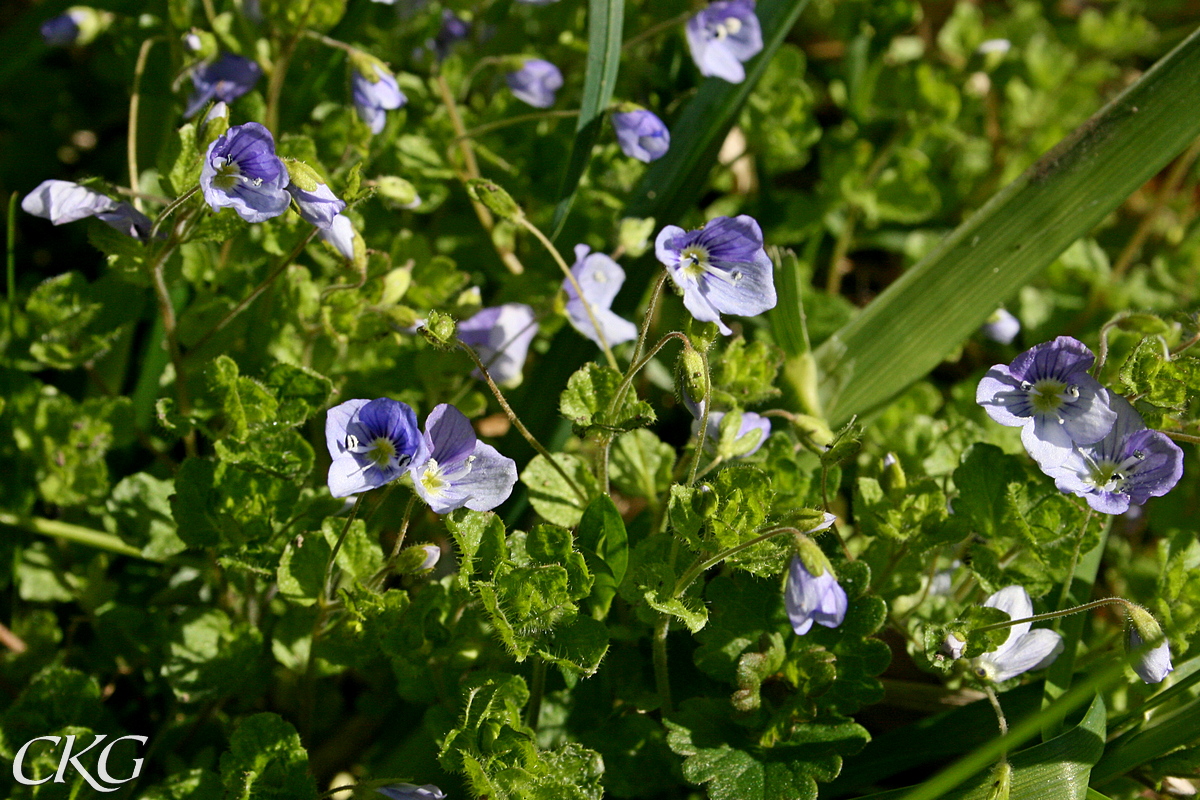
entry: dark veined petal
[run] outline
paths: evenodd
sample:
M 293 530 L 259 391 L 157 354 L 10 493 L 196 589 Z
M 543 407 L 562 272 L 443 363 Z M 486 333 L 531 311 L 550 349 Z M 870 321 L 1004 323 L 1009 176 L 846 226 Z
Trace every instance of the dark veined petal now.
M 426 421 L 425 432 L 430 449 L 430 457 L 443 465 L 456 464 L 467 458 L 474 450 L 477 439 L 475 432 L 466 416 L 453 406 L 446 404 L 439 404 L 429 414 Z

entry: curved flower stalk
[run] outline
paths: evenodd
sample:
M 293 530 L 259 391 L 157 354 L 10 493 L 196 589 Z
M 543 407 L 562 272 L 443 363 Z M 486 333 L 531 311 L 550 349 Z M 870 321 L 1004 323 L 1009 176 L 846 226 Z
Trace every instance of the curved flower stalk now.
M 456 407 L 440 403 L 428 416 L 418 455 L 409 468 L 415 491 L 435 513 L 442 514 L 464 507 L 477 511 L 490 511 L 508 498 L 517 480 L 516 464 L 513 460 L 499 454 L 492 446 L 479 442 L 469 421 Z
M 611 306 L 625 279 L 625 272 L 613 259 L 602 253 L 591 253 L 587 244 L 578 244 L 575 248 L 576 261 L 571 270 L 575 283 L 565 277 L 561 286 L 567 295 L 566 312 L 570 324 L 580 333 L 602 347 L 601 337 L 588 314 L 586 305 L 590 305 L 604 339 L 610 347 L 637 338 L 638 330 L 635 325 L 611 311 Z M 583 293 L 582 299 L 574 286 L 576 281 Z
M 356 399 L 347 401 L 328 410 L 326 420 L 326 444 L 332 460 L 326 482 L 333 497 L 345 497 L 387 484 L 403 474 L 423 446 L 423 441 L 414 412 L 407 404 L 386 398 L 372 400 Z
M 729 335 L 733 332 L 721 319 L 722 313 L 744 316 L 753 316 L 773 308 L 777 302 L 773 279 L 773 265 L 764 248 L 761 228 L 754 219 L 746 215 L 734 217 L 716 217 L 700 229 L 685 231 L 677 226 L 665 226 L 656 239 L 656 256 L 665 265 L 672 281 L 683 294 L 684 305 L 696 320 L 715 323 L 723 334 Z
M 274 140 L 270 132 L 259 123 L 250 122 L 230 128 L 210 145 L 205 156 L 200 179 L 200 187 L 206 201 L 215 211 L 229 206 L 246 222 L 257 223 L 281 215 L 286 211 L 291 198 L 285 188 L 289 182 L 289 175 L 283 163 L 275 154 Z
M 1068 458 L 1074 445 L 1092 444 L 1104 438 L 1112 428 L 1117 416 L 1109 405 L 1109 394 L 1088 372 L 1094 363 L 1094 355 L 1081 341 L 1065 336 L 1036 346 L 1018 356 L 1010 365 L 993 365 L 977 386 L 976 400 L 993 420 L 1004 425 L 1022 427 L 1022 441 L 1029 453 L 1044 470 L 1060 465 Z
M 686 36 L 693 59 L 702 75 L 719 77 L 731 83 L 740 83 L 746 78 L 743 64 L 763 49 L 761 26 L 755 14 L 755 0 L 718 0 L 691 18 L 686 25 Z
M 1107 514 L 1122 514 L 1133 504 L 1141 505 L 1151 497 L 1164 495 L 1176 485 L 1182 476 L 1184 455 L 1181 449 L 1163 433 L 1146 428 L 1140 415 L 1124 398 L 1114 394 L 1109 396 L 1110 406 L 1117 416 L 1111 430 L 1103 439 L 1091 444 L 1074 446 L 1060 465 L 1045 470 L 1061 491 L 1083 497 L 1092 509 Z
M 509 386 L 519 384 L 529 347 L 538 330 L 533 309 L 527 305 L 519 303 L 508 303 L 500 306 L 482 309 L 470 318 L 458 324 L 457 329 L 458 339 L 475 350 L 497 384 Z M 477 368 L 471 375 L 480 381 L 484 378 Z
M 1052 663 L 1063 650 L 1062 636 L 1058 632 L 1047 629 L 1032 630 L 1030 621 L 1010 626 L 1008 637 L 1000 646 L 971 660 L 972 670 L 980 677 L 995 683 L 1000 683 L 1028 671 L 1042 668 Z M 1028 592 L 1018 584 L 1005 587 L 992 595 L 984 602 L 984 606 L 1002 610 L 1013 620 L 1026 618 L 1033 615 L 1033 605 Z

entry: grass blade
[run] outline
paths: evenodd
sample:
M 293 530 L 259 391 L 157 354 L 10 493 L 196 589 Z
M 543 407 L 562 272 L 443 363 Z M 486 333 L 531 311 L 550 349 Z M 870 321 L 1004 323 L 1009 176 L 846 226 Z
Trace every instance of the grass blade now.
M 830 424 L 835 426 L 884 403 L 931 370 L 981 324 L 994 309 L 1047 266 L 1074 241 L 1084 235 L 1200 135 L 1200 120 L 1191 103 L 1200 93 L 1200 34 L 1198 30 L 977 212 L 817 351 L 823 375 L 821 391 Z
M 577 188 L 590 160 L 593 147 L 598 138 L 616 83 L 621 55 L 624 0 L 590 0 L 588 18 L 588 57 L 582 101 L 576 131 L 553 219 L 551 238 L 556 238 L 564 224 L 574 199 Z

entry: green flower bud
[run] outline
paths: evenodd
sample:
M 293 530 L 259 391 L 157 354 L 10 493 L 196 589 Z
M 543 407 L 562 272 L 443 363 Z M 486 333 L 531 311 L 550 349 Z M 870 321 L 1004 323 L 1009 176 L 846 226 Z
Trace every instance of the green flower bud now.
M 456 322 L 451 316 L 443 312 L 433 310 L 429 314 L 424 325 L 419 328 L 419 332 L 433 345 L 440 349 L 453 349 L 456 345 Z
M 437 564 L 442 551 L 435 545 L 427 544 L 407 547 L 400 554 L 395 564 L 395 571 L 399 574 L 418 574 L 433 569 Z
M 618 242 L 628 255 L 634 258 L 639 257 L 650 249 L 655 225 L 655 218 L 631 218 L 623 218 L 619 223 Z
M 410 209 L 419 205 L 421 201 L 416 189 L 408 180 L 394 176 L 382 176 L 374 180 L 378 194 L 385 204 L 391 207 Z
M 524 216 L 523 212 L 506 190 L 494 182 L 483 179 L 472 179 L 467 182 L 467 191 L 472 199 L 481 203 L 495 214 L 506 219 L 519 219 Z
M 818 577 L 824 574 L 827 570 L 837 578 L 830 562 L 821 549 L 811 538 L 802 534 L 795 534 L 794 539 L 796 554 L 804 565 L 806 570 L 814 577 Z
M 315 192 L 320 184 L 324 182 L 316 171 L 304 162 L 295 159 L 283 158 L 282 160 L 289 174 L 290 181 L 305 192 Z
M 685 347 L 680 354 L 677 364 L 677 384 L 685 397 L 698 405 L 704 401 L 708 393 L 708 374 L 704 364 L 704 360 L 700 353 L 693 348 Z
M 894 497 L 903 493 L 907 485 L 904 471 L 896 455 L 889 452 L 883 460 L 883 467 L 880 479 L 880 484 L 889 497 Z

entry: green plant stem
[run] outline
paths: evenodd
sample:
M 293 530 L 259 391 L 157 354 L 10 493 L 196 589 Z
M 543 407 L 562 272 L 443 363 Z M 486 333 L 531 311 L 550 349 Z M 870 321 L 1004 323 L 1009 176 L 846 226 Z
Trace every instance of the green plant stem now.
M 7 212 L 6 223 L 6 283 L 7 325 L 9 344 L 14 336 L 14 328 L 16 309 L 15 242 L 15 220 L 19 194 L 14 191 L 10 196 Z
M 622 43 L 622 50 L 628 49 L 669 29 L 685 23 L 695 14 L 694 10 L 690 9 L 680 14 L 658 23 L 644 30 Z
M 785 526 L 769 530 L 751 539 L 722 551 L 704 561 L 698 557 L 678 580 L 673 590 L 672 597 L 677 598 L 681 596 L 695 579 L 708 569 L 737 553 L 784 533 L 800 534 L 805 533 L 791 526 Z
M 134 207 L 139 211 L 143 209 L 139 193 L 140 183 L 137 154 L 137 137 L 139 121 L 140 87 L 151 47 L 162 37 L 151 37 L 142 42 L 135 65 L 128 115 L 127 156 L 130 186 L 134 193 L 133 198 Z
M 1175 440 L 1187 443 L 1200 444 L 1200 436 L 1182 433 L 1181 431 L 1161 431 L 1169 437 Z
M 388 558 L 388 564 L 394 562 L 398 556 L 404 543 L 410 522 L 413 509 L 417 500 L 417 496 L 414 492 L 410 497 L 403 514 L 401 525 L 395 542 Z
M 317 234 L 315 226 L 293 249 L 288 255 L 281 259 L 267 276 L 255 288 L 251 293 L 228 312 L 190 348 L 189 354 L 198 350 L 214 336 L 245 310 L 289 267 Z
M 463 172 L 460 177 L 464 184 L 470 179 L 479 179 L 481 175 L 471 142 L 468 136 L 458 108 L 445 77 L 439 71 L 434 80 L 455 132 L 455 138 L 463 158 Z M 471 199 L 471 204 L 483 228 L 501 260 L 512 274 L 522 274 L 524 270 L 523 266 L 512 251 L 496 242 L 492 234 L 495 224 L 494 216 L 481 202 Z
M 1067 604 L 1075 574 L 1080 559 L 1082 543 L 1094 513 L 1092 509 L 1089 508 L 1076 539 L 1075 545 L 1070 563 L 1057 604 L 1060 609 Z
M 149 240 L 155 239 L 162 225 L 168 217 L 199 191 L 200 188 L 198 184 L 189 189 L 173 201 L 164 209 L 159 213 L 154 222 L 147 238 Z
M 698 350 L 703 366 L 705 382 L 705 393 L 699 426 L 696 433 L 696 443 L 689 472 L 688 485 L 694 484 L 701 455 L 706 438 L 711 406 L 711 376 L 709 362 L 706 352 Z
M 615 371 L 621 371 L 602 328 L 599 324 L 594 312 L 593 305 L 587 298 L 572 271 L 554 245 L 540 229 L 522 215 L 514 220 L 533 234 L 553 258 L 575 290 L 600 341 L 601 348 L 610 367 Z
M 660 701 L 660 707 L 663 714 L 669 714 L 673 710 L 669 678 L 669 672 L 667 644 L 671 618 L 668 614 L 662 612 L 654 629 L 652 645 L 653 649 L 653 664 L 656 688 Z
M 1141 249 L 1152 230 L 1162 211 L 1175 193 L 1200 154 L 1200 138 L 1192 143 L 1185 153 L 1175 160 L 1151 208 L 1144 214 L 1129 241 L 1118 257 L 1111 270 L 1111 278 L 1118 280 L 1122 278 Z
M 524 425 L 513 410 L 474 349 L 460 341 L 459 345 L 468 355 L 477 367 L 511 423 L 538 454 L 543 456 L 567 483 L 583 504 L 589 502 L 586 494 Z
M 349 44 L 330 37 L 310 29 L 306 29 L 303 33 L 304 36 L 313 39 L 331 47 L 339 49 L 351 54 L 361 53 L 360 49 Z
M 149 561 L 159 560 L 146 555 L 114 535 L 77 525 L 33 516 L 21 516 L 0 510 L 0 524 L 103 550 L 121 555 L 130 556 Z
M 180 412 L 184 415 L 190 415 L 192 409 L 189 394 L 187 390 L 185 366 L 177 336 L 177 321 L 172 300 L 165 279 L 165 264 L 178 245 L 174 231 L 152 264 L 151 275 L 168 350 L 175 373 L 176 393 Z M 193 429 L 184 436 L 185 449 L 189 456 L 197 455 L 195 433 Z M 159 220 L 167 214 L 165 209 Z M 188 194 L 197 190 L 193 188 Z M 177 200 L 175 206 L 181 202 Z
M 526 122 L 557 118 L 577 117 L 580 113 L 578 109 L 572 110 L 557 110 L 523 114 L 481 125 L 466 131 L 460 138 L 473 139 L 485 133 Z
M 526 708 L 525 724 L 536 731 L 538 724 L 542 702 L 544 696 L 547 674 L 547 662 L 540 657 L 535 656 L 533 662 L 530 692 L 530 699 Z
M 324 570 L 322 584 L 324 597 L 329 599 L 332 579 L 332 573 L 336 558 L 355 519 L 365 497 L 365 493 L 360 493 L 350 511 L 346 521 L 330 553 Z
M 1123 598 L 1115 597 L 1110 597 L 1093 601 L 1066 609 L 1055 611 L 1018 619 L 1012 619 L 973 629 L 976 632 L 983 632 L 1005 628 L 1024 623 L 1030 623 L 1063 617 L 1108 605 L 1121 605 L 1127 608 L 1141 608 L 1139 605 Z

